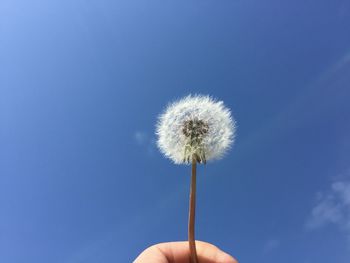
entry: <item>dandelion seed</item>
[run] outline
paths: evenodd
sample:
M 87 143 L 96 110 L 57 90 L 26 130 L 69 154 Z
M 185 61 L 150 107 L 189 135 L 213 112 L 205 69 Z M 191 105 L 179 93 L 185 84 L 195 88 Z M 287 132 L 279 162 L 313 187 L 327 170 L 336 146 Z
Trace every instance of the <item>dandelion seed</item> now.
M 190 95 L 182 99 L 169 105 L 165 112 L 159 116 L 156 132 L 158 136 L 157 144 L 159 148 L 164 155 L 172 160 L 177 164 L 186 163 L 191 163 L 192 156 L 196 156 L 199 163 L 204 163 L 208 160 L 220 159 L 233 143 L 235 131 L 235 123 L 229 110 L 224 106 L 222 101 L 216 101 L 208 96 L 197 95 L 193 96 Z

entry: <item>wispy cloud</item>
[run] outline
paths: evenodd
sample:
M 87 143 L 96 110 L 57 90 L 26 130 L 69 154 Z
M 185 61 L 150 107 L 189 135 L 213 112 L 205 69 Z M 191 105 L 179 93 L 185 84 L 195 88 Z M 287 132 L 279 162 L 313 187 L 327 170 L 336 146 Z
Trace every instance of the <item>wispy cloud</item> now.
M 142 131 L 136 131 L 134 134 L 134 138 L 137 144 L 142 145 L 143 145 L 148 142 L 148 137 L 147 133 L 146 133 Z
M 335 225 L 340 229 L 348 236 L 350 242 L 350 182 L 349 177 L 332 183 L 330 187 L 327 191 L 323 192 L 317 194 L 317 203 L 313 208 L 309 217 L 306 223 L 306 228 L 310 230 L 317 229 L 327 225 Z
M 263 250 L 263 254 L 265 254 L 270 252 L 276 249 L 280 246 L 280 240 L 275 238 L 267 240 L 265 244 L 264 245 Z
M 139 131 L 135 131 L 133 136 L 135 141 L 137 145 L 144 147 L 149 155 L 152 155 L 154 152 L 155 146 L 155 144 L 156 146 L 154 137 L 150 136 L 147 132 L 138 130 Z

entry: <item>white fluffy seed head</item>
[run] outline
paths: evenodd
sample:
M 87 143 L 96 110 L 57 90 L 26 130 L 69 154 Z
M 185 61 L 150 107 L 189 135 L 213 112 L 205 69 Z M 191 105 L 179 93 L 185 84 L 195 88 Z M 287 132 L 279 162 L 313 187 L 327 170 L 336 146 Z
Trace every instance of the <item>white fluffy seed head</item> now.
M 208 160 L 220 159 L 231 146 L 234 141 L 236 128 L 234 119 L 232 117 L 229 109 L 225 107 L 222 101 L 217 101 L 209 96 L 197 95 L 190 95 L 170 104 L 164 112 L 159 116 L 156 131 L 158 137 L 157 144 L 162 153 L 176 164 L 189 163 L 194 156 L 198 162 L 204 163 Z

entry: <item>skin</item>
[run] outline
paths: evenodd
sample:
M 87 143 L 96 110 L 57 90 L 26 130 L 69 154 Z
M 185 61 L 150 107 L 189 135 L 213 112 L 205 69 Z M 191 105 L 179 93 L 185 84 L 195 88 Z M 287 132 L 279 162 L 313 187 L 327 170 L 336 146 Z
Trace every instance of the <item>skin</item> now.
M 190 263 L 189 245 L 187 240 L 183 242 L 176 242 L 162 243 L 154 245 L 148 248 L 141 253 L 136 259 L 133 263 Z M 238 261 L 228 254 L 222 251 L 218 248 L 212 244 L 200 241 L 196 241 L 197 255 L 200 263 L 238 263 Z

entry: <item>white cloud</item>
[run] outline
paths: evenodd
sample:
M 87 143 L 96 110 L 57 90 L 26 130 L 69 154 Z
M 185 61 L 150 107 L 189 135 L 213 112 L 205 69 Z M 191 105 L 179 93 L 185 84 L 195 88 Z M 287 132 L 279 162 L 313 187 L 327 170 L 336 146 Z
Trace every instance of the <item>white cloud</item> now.
M 263 253 L 265 254 L 271 252 L 273 250 L 277 249 L 280 245 L 280 240 L 276 239 L 269 239 L 269 241 L 268 239 L 264 245 L 263 249 Z
M 319 193 L 317 198 L 317 202 L 312 210 L 310 215 L 306 223 L 306 229 L 316 229 L 328 225 L 334 225 L 340 228 L 344 233 L 350 237 L 350 180 L 342 179 L 344 180 L 339 180 L 333 183 L 330 188 L 327 192 Z
M 148 140 L 148 137 L 146 133 L 142 131 L 136 131 L 134 134 L 134 138 L 137 144 L 141 145 L 145 144 Z
M 146 132 L 142 131 L 136 131 L 133 136 L 136 143 L 137 144 L 140 146 L 144 147 L 149 155 L 153 155 L 155 147 L 156 147 L 155 140 L 153 137 L 149 136 Z

